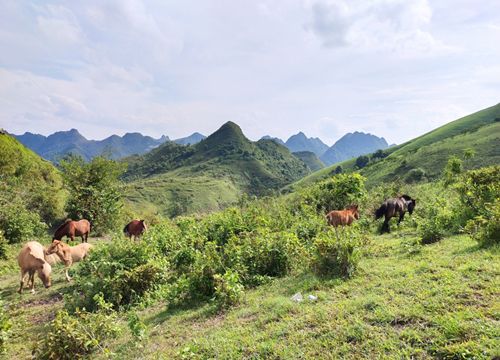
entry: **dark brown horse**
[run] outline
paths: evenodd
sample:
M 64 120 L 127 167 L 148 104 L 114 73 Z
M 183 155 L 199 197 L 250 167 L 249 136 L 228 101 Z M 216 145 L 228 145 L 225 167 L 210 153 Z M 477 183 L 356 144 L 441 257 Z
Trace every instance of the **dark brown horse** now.
M 57 228 L 53 237 L 53 240 L 62 240 L 63 237 L 66 236 L 73 242 L 75 236 L 80 236 L 82 239 L 82 243 L 87 241 L 91 229 L 91 225 L 88 220 L 84 219 L 78 221 L 74 221 L 68 218 L 64 223 Z
M 403 195 L 396 198 L 387 199 L 381 206 L 380 208 L 375 211 L 375 218 L 378 219 L 383 216 L 386 216 L 380 233 L 390 232 L 389 224 L 389 220 L 393 217 L 399 214 L 399 219 L 397 224 L 399 225 L 403 218 L 407 210 L 410 215 L 412 214 L 416 204 L 416 200 L 407 195 Z
M 126 236 L 130 238 L 134 235 L 134 239 L 136 239 L 142 235 L 146 230 L 147 232 L 147 227 L 144 221 L 145 220 L 133 220 L 127 224 L 124 228 L 123 231 L 125 235 Z
M 329 212 L 326 216 L 329 225 L 336 227 L 339 226 L 351 225 L 354 220 L 358 220 L 359 216 L 358 205 L 351 205 L 343 210 L 336 210 Z

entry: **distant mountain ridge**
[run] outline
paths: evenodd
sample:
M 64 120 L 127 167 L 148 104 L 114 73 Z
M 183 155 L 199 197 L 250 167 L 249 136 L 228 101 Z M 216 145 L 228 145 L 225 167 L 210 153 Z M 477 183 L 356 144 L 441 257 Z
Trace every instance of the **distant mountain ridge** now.
M 319 138 L 308 138 L 302 131 L 297 134 L 293 135 L 285 142 L 285 146 L 292 152 L 296 152 L 309 151 L 315 154 L 319 157 L 328 149 L 328 145 L 324 144 Z
M 327 166 L 353 158 L 362 155 L 368 154 L 380 149 L 384 150 L 389 147 L 388 143 L 383 137 L 381 138 L 374 135 L 356 131 L 357 132 L 346 134 L 341 138 L 331 147 L 320 156 L 320 160 Z
M 186 137 L 173 140 L 176 143 L 182 145 L 193 145 L 205 139 L 207 137 L 206 136 L 197 132 L 196 132 Z
M 53 162 L 57 162 L 63 157 L 68 154 L 73 154 L 82 156 L 87 161 L 98 155 L 106 155 L 114 159 L 118 159 L 135 154 L 141 154 L 147 152 L 170 139 L 166 136 L 157 139 L 137 133 L 127 133 L 123 136 L 112 135 L 102 140 L 88 140 L 75 129 L 66 131 L 62 131 L 56 132 L 48 136 L 27 132 L 22 135 L 14 135 L 21 143 L 35 152 L 44 158 Z

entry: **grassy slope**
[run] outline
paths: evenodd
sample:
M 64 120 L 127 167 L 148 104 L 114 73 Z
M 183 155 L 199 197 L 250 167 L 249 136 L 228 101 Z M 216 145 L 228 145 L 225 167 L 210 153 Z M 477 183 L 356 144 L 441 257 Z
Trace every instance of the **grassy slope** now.
M 500 163 L 500 122 L 494 120 L 500 117 L 500 104 L 499 104 L 447 124 L 441 127 L 401 145 L 385 150 L 389 155 L 384 159 L 369 165 L 360 171 L 368 178 L 368 186 L 385 181 L 393 181 L 403 177 L 412 168 L 424 168 L 429 178 L 435 178 L 440 174 L 447 161 L 448 156 L 453 155 L 462 157 L 464 149 L 471 148 L 476 151 L 476 156 L 465 163 L 466 168 L 473 168 Z M 340 164 L 345 171 L 354 171 L 355 158 L 320 170 L 296 182 L 292 187 L 307 185 L 331 175 L 333 170 Z M 406 160 L 407 165 L 402 167 L 402 160 Z
M 135 347 L 127 331 L 110 345 L 119 358 L 171 359 L 176 358 L 214 358 L 223 359 L 246 358 L 353 358 L 423 358 L 440 357 L 459 358 L 461 354 L 480 359 L 489 359 L 498 354 L 500 308 L 498 303 L 500 266 L 498 259 L 498 248 L 482 249 L 466 236 L 453 236 L 435 244 L 423 247 L 420 253 L 409 255 L 404 245 L 413 235 L 401 233 L 374 237 L 362 259 L 359 273 L 350 280 L 333 279 L 325 280 L 306 274 L 276 280 L 267 285 L 246 292 L 243 303 L 224 314 L 215 314 L 210 304 L 196 308 L 166 310 L 161 303 L 138 312 L 147 326 L 148 338 Z M 42 324 L 52 317 L 62 303 L 59 294 L 66 285 L 60 272 L 56 278 L 54 287 L 49 290 L 40 290 L 36 296 L 26 294 L 21 297 L 14 292 L 18 283 L 17 274 L 10 274 L 0 279 L 1 296 L 9 303 L 14 322 L 14 334 L 9 343 L 7 358 L 29 358 L 30 349 L 36 336 L 41 334 Z M 317 302 L 294 303 L 289 298 L 298 291 L 305 295 L 314 294 L 320 298 Z

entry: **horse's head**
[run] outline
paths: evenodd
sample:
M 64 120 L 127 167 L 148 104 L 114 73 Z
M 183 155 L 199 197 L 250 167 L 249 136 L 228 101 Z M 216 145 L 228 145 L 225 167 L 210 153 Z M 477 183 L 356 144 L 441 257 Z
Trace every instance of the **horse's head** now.
M 49 288 L 51 285 L 51 277 L 50 279 L 51 272 L 51 265 L 47 262 L 39 258 L 40 262 L 40 263 L 37 269 L 37 272 L 38 276 L 43 283 L 45 287 L 45 288 Z
M 413 212 L 416 205 L 416 201 L 415 199 L 411 199 L 408 203 L 408 211 L 411 216 Z
M 351 205 L 347 208 L 349 209 L 356 220 L 359 220 L 360 215 L 359 214 L 359 208 L 357 204 L 352 204 L 354 205 Z
M 141 226 L 142 224 L 142 230 L 143 228 L 142 232 L 143 232 L 147 231 L 147 227 L 145 221 L 146 220 L 140 220 Z

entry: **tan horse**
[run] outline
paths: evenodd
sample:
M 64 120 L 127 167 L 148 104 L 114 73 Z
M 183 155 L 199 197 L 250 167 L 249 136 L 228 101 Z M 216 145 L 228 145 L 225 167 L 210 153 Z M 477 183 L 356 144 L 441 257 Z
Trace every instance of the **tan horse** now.
M 91 229 L 91 225 L 88 220 L 84 219 L 78 221 L 74 221 L 68 218 L 64 223 L 57 228 L 53 237 L 53 240 L 62 240 L 63 237 L 66 236 L 73 242 L 75 236 L 80 236 L 82 239 L 82 243 L 87 241 Z
M 336 210 L 329 212 L 326 216 L 327 221 L 329 225 L 336 227 L 340 226 L 351 225 L 354 220 L 358 220 L 359 216 L 358 205 L 352 205 L 343 210 Z
M 47 288 L 51 286 L 51 281 L 50 277 L 51 271 L 51 265 L 44 259 L 44 247 L 39 243 L 35 241 L 32 241 L 25 244 L 18 255 L 18 263 L 21 269 L 21 274 L 20 287 L 18 292 L 22 294 L 26 272 L 29 276 L 28 281 L 28 287 L 31 281 L 31 292 L 35 294 L 34 285 L 34 273 L 37 272 L 38 276 L 42 281 L 45 287 Z
M 71 280 L 68 271 L 72 264 L 78 262 L 82 260 L 86 257 L 93 246 L 88 243 L 82 243 L 75 246 L 70 246 L 59 240 L 53 240 L 51 245 L 46 249 L 45 254 L 46 258 L 52 254 L 56 254 L 65 265 L 65 275 L 68 282 Z
M 124 228 L 123 231 L 125 235 L 126 236 L 130 238 L 134 235 L 134 239 L 136 239 L 142 235 L 146 230 L 147 232 L 147 227 L 144 220 L 133 220 L 127 224 Z

